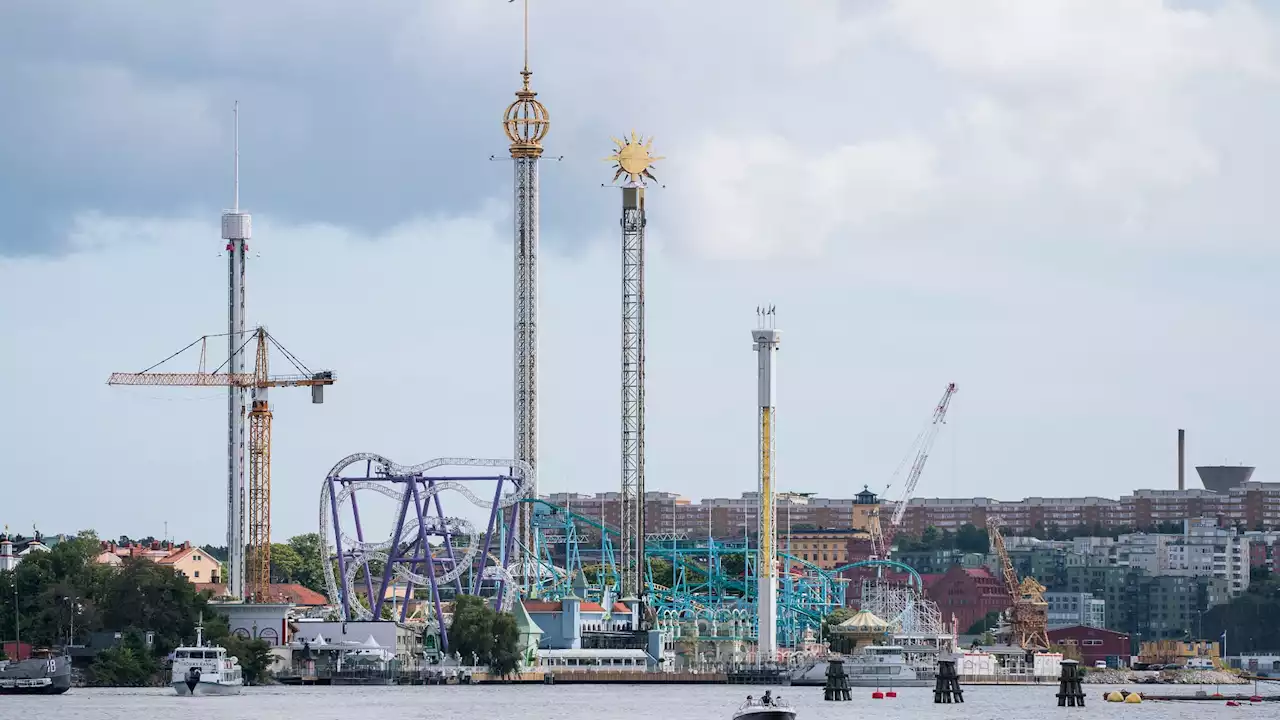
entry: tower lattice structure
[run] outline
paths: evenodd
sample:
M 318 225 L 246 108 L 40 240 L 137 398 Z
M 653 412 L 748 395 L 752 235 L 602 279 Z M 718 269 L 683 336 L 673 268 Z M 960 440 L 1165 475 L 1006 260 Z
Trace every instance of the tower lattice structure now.
M 528 463 L 536 471 L 538 454 L 538 301 L 539 159 L 543 152 L 542 142 L 550 127 L 549 115 L 530 85 L 531 72 L 528 61 L 528 10 L 525 3 L 525 49 L 522 87 L 504 113 L 503 128 L 509 141 L 514 174 L 514 458 Z M 532 547 L 532 505 L 525 503 L 517 511 L 515 534 L 524 548 Z M 537 490 L 534 486 L 531 496 L 536 497 Z
M 623 188 L 622 228 L 621 399 L 621 471 L 622 593 L 639 598 L 643 589 L 645 520 L 644 513 L 645 483 L 645 369 L 645 227 L 644 186 Z
M 626 596 L 643 599 L 645 558 L 645 266 L 645 181 L 656 179 L 651 171 L 653 164 L 662 158 L 651 155 L 652 138 L 645 142 L 633 129 L 629 137 L 613 139 L 617 147 L 614 154 L 605 160 L 615 162 L 614 183 L 625 176 L 622 188 L 621 240 L 621 483 L 620 488 L 621 592 Z

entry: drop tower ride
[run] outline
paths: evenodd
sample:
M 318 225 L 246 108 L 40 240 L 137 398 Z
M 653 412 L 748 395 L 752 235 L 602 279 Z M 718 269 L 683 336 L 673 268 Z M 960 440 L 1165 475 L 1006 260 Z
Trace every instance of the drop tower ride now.
M 537 364 L 539 181 L 539 160 L 543 152 L 542 144 L 550 125 L 547 109 L 536 99 L 537 93 L 531 89 L 528 56 L 528 3 L 524 2 L 524 59 L 522 87 L 504 113 L 503 128 L 509 141 L 514 173 L 514 458 L 525 461 L 536 471 L 538 451 L 538 369 Z M 520 503 L 515 536 L 525 548 L 532 547 L 532 504 Z M 530 497 L 537 497 L 537 488 L 533 487 Z

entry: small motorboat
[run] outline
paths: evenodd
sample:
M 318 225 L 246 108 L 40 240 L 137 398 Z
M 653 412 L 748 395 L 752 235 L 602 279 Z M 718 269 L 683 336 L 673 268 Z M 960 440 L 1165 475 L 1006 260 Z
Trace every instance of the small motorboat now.
M 744 704 L 740 706 L 733 716 L 733 720 L 795 720 L 796 711 L 779 697 L 774 697 L 771 691 L 766 690 L 764 695 L 759 698 L 748 697 Z

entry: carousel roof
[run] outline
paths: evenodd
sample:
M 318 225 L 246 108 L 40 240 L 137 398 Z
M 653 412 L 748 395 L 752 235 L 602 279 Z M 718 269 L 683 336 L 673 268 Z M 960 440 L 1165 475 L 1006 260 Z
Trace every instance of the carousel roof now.
M 832 630 L 843 632 L 882 632 L 888 629 L 888 623 L 869 611 L 861 610 L 837 626 Z

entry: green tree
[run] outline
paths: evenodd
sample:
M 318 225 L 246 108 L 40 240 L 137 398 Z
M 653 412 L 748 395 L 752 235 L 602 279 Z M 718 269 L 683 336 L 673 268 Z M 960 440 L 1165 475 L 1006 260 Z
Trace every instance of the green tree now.
M 139 634 L 131 631 L 126 637 L 123 646 L 100 651 L 89 669 L 88 678 L 91 685 L 118 687 L 138 687 L 151 685 L 159 669 L 159 664 L 153 654 L 147 650 Z
M 492 625 L 494 640 L 494 644 L 489 661 L 490 670 L 493 674 L 505 677 L 513 673 L 518 669 L 520 658 L 517 651 L 519 635 L 514 616 L 508 613 L 495 613 Z
M 483 599 L 468 595 L 459 595 L 454 604 L 453 621 L 449 629 L 450 650 L 457 652 L 463 663 L 477 662 L 482 665 L 488 665 L 495 674 L 506 675 L 514 671 L 520 662 L 517 647 L 519 638 L 513 615 L 496 613 Z
M 848 638 L 840 634 L 832 632 L 832 628 L 836 627 L 850 618 L 856 613 L 853 609 L 841 607 L 836 609 L 823 619 L 823 636 L 830 641 L 832 650 L 839 652 L 846 652 L 852 649 Z
M 955 537 L 955 545 L 957 550 L 967 553 L 988 553 L 990 548 L 988 533 L 986 529 L 980 529 L 969 523 L 964 523 L 958 530 Z
M 316 592 L 324 593 L 326 589 L 324 570 L 324 564 L 327 560 L 328 553 L 318 533 L 309 533 L 296 536 L 289 540 L 288 545 L 298 557 L 299 561 L 297 568 L 294 572 L 292 581 L 302 585 Z
M 130 558 L 115 572 L 103 600 L 102 624 L 107 628 L 124 630 L 131 629 L 151 631 L 155 633 L 155 652 L 165 654 L 185 640 L 194 637 L 194 628 L 200 614 L 213 615 L 206 611 L 207 601 L 181 573 L 170 567 L 161 566 L 142 558 Z
M 1002 613 L 996 609 L 988 612 L 982 618 L 975 622 L 966 630 L 965 634 L 976 635 L 981 635 L 995 628 L 999 621 Z
M 451 650 L 457 652 L 463 663 L 469 663 L 473 661 L 486 664 L 492 652 L 494 642 L 493 629 L 493 612 L 481 598 L 469 595 L 460 595 L 455 599 L 452 624 L 449 629 L 449 643 Z
M 242 670 L 243 676 L 246 684 L 255 685 L 264 684 L 270 678 L 272 665 L 274 658 L 270 646 L 266 641 L 259 639 L 247 639 L 232 635 L 220 641 L 221 645 L 227 650 L 229 655 L 236 657 Z
M 935 549 L 943 533 L 937 527 L 930 525 L 925 528 L 920 537 L 920 541 L 924 549 Z
M 662 558 L 649 557 L 648 562 L 652 575 L 652 580 L 654 584 L 670 587 L 674 584 L 673 568 L 671 562 Z
M 271 567 L 271 582 L 286 583 L 295 583 L 302 562 L 301 558 L 294 548 L 288 544 L 272 544 L 270 557 Z

